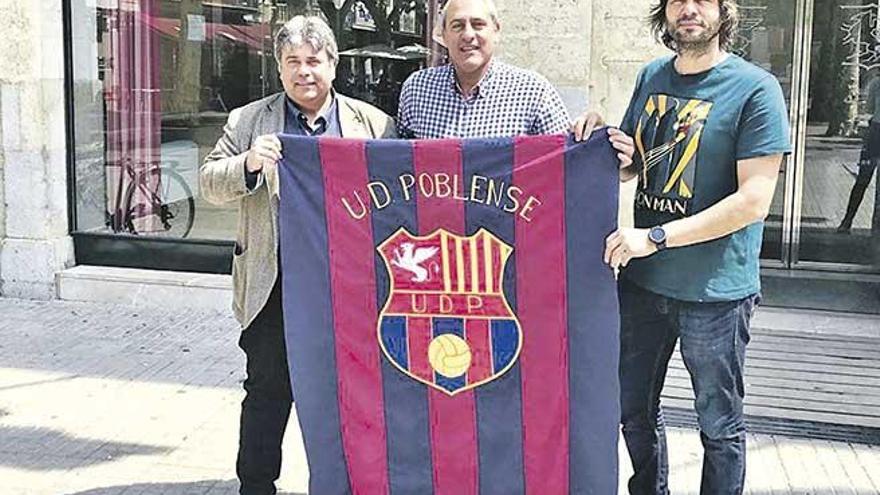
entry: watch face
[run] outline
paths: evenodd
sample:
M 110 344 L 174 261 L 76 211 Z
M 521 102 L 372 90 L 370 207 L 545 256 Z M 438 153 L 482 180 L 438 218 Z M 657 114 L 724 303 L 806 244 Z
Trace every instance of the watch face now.
M 648 236 L 651 241 L 655 243 L 661 243 L 665 241 L 666 236 L 665 232 L 662 228 L 658 227 L 653 227 L 655 228 L 650 229 Z

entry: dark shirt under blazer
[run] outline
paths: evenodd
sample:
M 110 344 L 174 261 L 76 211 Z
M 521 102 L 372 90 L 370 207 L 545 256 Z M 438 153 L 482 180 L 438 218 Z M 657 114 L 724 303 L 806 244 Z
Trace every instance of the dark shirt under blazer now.
M 221 137 L 200 168 L 200 187 L 203 198 L 211 204 L 222 204 L 237 201 L 239 205 L 238 231 L 232 269 L 233 279 L 233 311 L 242 328 L 247 328 L 266 303 L 278 276 L 278 253 L 277 218 L 278 204 L 277 169 L 272 169 L 270 173 L 259 174 L 256 185 L 250 190 L 247 186 L 244 162 L 248 151 L 258 136 L 282 132 L 285 127 L 285 94 L 281 92 L 233 110 L 229 116 Z M 393 119 L 377 108 L 364 102 L 337 94 L 335 100 L 341 137 L 350 138 L 392 138 L 397 136 Z

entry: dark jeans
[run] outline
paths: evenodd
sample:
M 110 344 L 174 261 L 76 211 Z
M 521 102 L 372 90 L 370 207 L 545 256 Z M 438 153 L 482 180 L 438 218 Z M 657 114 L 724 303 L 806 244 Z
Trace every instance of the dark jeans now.
M 621 314 L 621 354 L 620 365 L 621 403 L 623 434 L 635 472 L 628 485 L 631 495 L 668 494 L 668 466 L 667 449 L 660 397 L 669 361 L 677 340 L 681 340 L 680 350 L 696 396 L 695 404 L 704 452 L 701 489 L 701 495 L 742 494 L 745 475 L 746 440 L 743 413 L 745 347 L 749 340 L 749 322 L 759 298 L 757 294 L 738 301 L 705 303 L 688 302 L 661 296 L 621 279 L 619 286 Z
M 854 184 L 851 190 L 845 214 L 838 229 L 847 232 L 851 227 L 855 216 L 863 199 L 865 193 L 880 160 L 880 123 L 871 122 L 860 154 L 858 173 Z
M 247 375 L 244 385 L 246 394 L 242 404 L 239 449 L 236 470 L 241 484 L 240 491 L 241 495 L 276 494 L 274 482 L 280 475 L 283 438 L 292 405 L 292 397 L 284 338 L 280 283 L 279 279 L 266 305 L 247 329 L 242 332 L 239 345 L 246 354 L 247 363 L 246 367 Z

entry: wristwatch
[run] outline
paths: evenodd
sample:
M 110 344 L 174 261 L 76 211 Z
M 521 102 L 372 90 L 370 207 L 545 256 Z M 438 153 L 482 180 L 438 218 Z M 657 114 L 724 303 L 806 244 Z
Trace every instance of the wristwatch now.
M 658 225 L 651 228 L 648 233 L 648 238 L 656 247 L 658 252 L 666 249 L 667 236 L 666 232 L 662 226 Z

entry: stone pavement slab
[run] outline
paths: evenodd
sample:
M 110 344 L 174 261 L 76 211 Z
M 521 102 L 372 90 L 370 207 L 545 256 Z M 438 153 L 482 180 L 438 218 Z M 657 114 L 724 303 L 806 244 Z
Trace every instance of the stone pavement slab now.
M 0 299 L 0 493 L 7 495 L 71 495 L 232 494 L 237 492 L 234 470 L 244 362 L 237 345 L 238 327 L 227 313 L 57 301 L 41 302 Z M 880 494 L 880 448 L 870 445 L 760 434 L 750 434 L 747 491 L 750 495 L 791 494 Z M 669 433 L 672 491 L 677 494 L 697 494 L 701 464 L 701 447 L 696 431 L 685 428 L 671 428 Z M 285 462 L 279 486 L 287 494 L 306 494 L 308 474 L 294 417 L 285 440 Z M 621 494 L 630 468 L 621 442 Z

